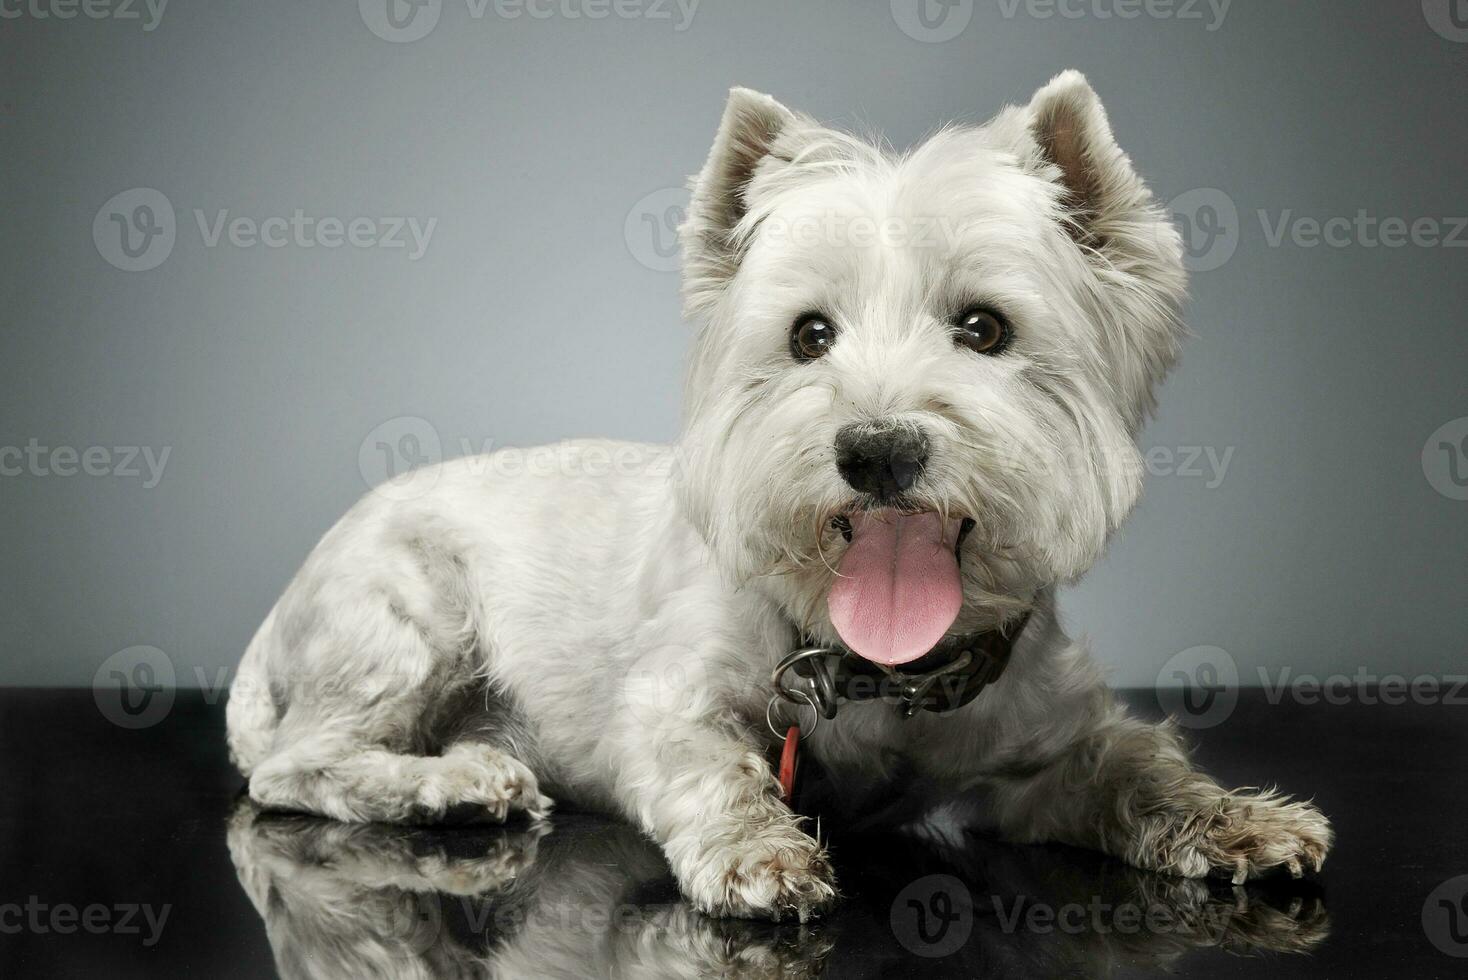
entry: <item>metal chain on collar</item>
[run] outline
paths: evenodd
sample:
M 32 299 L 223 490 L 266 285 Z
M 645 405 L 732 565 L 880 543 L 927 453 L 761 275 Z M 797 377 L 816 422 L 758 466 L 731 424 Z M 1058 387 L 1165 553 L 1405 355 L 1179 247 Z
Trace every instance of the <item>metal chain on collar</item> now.
M 845 670 L 849 656 L 844 650 L 822 647 L 809 647 L 797 650 L 783 658 L 772 671 L 771 682 L 776 692 L 770 703 L 770 708 L 779 698 L 796 705 L 807 705 L 815 709 L 817 725 L 820 719 L 835 719 L 841 701 L 859 701 L 894 699 L 901 704 L 903 718 L 910 718 L 920 709 L 927 707 L 930 693 L 943 678 L 964 673 L 973 661 L 973 652 L 964 649 L 954 660 L 928 671 L 910 674 L 888 669 L 879 678 L 865 672 L 855 673 Z M 860 680 L 870 680 L 867 684 L 856 683 Z
M 812 732 L 822 719 L 835 719 L 841 701 L 895 700 L 904 719 L 913 717 L 920 709 L 944 714 L 967 704 L 1003 673 L 1013 646 L 1030 619 L 1027 613 L 1008 634 L 997 630 L 961 638 L 952 642 L 952 658 L 926 670 L 906 671 L 869 662 L 841 648 L 816 646 L 799 648 L 778 661 L 769 680 L 775 692 L 766 708 L 767 725 L 779 736 L 773 720 L 773 709 L 780 700 L 814 709 Z M 918 666 L 940 655 L 936 649 L 913 663 Z

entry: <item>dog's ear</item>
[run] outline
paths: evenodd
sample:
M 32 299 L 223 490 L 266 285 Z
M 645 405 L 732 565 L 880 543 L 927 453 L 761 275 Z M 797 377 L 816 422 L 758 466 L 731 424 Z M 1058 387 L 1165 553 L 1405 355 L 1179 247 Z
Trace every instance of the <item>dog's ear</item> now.
M 1083 244 L 1102 247 L 1112 238 L 1117 224 L 1133 218 L 1138 210 L 1151 208 L 1151 195 L 1116 142 L 1101 101 L 1084 76 L 1073 69 L 1060 74 L 1035 93 L 1024 114 L 1034 149 L 1028 162 L 1034 170 L 1048 171 L 1065 189 L 1064 201 L 1073 216 L 1072 233 Z
M 1067 232 L 1082 248 L 1097 274 L 1097 287 L 1107 296 L 1102 306 L 1115 319 L 1114 329 L 1106 331 L 1113 363 L 1113 379 L 1126 393 L 1130 423 L 1135 429 L 1151 406 L 1153 389 L 1175 359 L 1181 328 L 1178 312 L 1188 284 L 1180 239 L 1166 211 L 1160 207 L 1115 139 L 1102 103 L 1081 72 L 1064 71 L 1035 93 L 1028 106 L 1003 113 L 995 122 L 998 137 L 1015 152 L 1022 167 L 1060 185 Z
M 810 120 L 791 111 L 768 95 L 737 87 L 731 90 L 711 151 L 701 171 L 692 180 L 689 210 L 679 233 L 683 252 L 683 287 L 687 309 L 693 313 L 705 306 L 734 274 L 738 263 L 737 246 L 731 235 L 747 210 L 749 185 L 762 167 L 790 161 L 799 131 L 810 124 Z

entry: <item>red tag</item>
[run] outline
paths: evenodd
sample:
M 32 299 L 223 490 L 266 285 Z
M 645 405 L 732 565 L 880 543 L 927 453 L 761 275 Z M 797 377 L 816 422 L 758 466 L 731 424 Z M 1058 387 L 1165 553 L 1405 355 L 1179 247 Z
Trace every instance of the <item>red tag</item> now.
M 789 726 L 784 741 L 779 764 L 778 777 L 781 789 L 781 799 L 788 803 L 792 800 L 798 760 L 797 757 L 800 734 L 799 726 Z

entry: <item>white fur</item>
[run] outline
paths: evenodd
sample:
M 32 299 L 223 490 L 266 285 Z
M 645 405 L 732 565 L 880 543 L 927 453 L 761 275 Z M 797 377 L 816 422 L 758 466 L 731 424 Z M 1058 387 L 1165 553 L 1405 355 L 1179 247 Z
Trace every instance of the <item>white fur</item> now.
M 1113 704 L 1093 663 L 1055 624 L 1053 590 L 1088 569 L 1140 494 L 1142 466 L 1133 439 L 1177 350 L 1184 279 L 1177 236 L 1115 143 L 1101 105 L 1081 75 L 1069 72 L 983 128 L 948 128 L 906 155 L 826 129 L 757 93 L 734 90 L 684 228 L 687 313 L 698 322 L 683 435 L 673 448 L 588 441 L 456 460 L 369 493 L 319 544 L 247 649 L 229 707 L 230 746 L 257 802 L 353 820 L 440 820 L 458 805 L 543 815 L 552 797 L 621 813 L 660 843 L 686 894 L 705 912 L 746 916 L 816 911 L 836 895 L 825 853 L 774 793 L 764 721 L 770 667 L 804 636 L 836 641 L 824 604 L 844 542 L 829 520 L 852 503 L 831 449 L 837 428 L 852 421 L 901 419 L 928 435 L 932 458 L 913 493 L 929 508 L 977 522 L 962 548 L 964 604 L 953 632 L 999 627 L 1033 611 L 1002 681 L 960 712 L 901 720 L 883 704 L 850 704 L 808 744 L 836 777 L 852 813 L 913 814 L 946 798 L 983 799 L 982 815 L 1011 837 L 1097 846 L 1141 866 L 1196 876 L 1221 869 L 1236 877 L 1323 861 L 1331 829 L 1315 809 L 1268 794 L 1228 793 L 1191 768 L 1172 731 L 1135 721 Z M 1001 309 L 1014 327 L 1011 348 L 992 358 L 955 345 L 949 318 L 976 301 Z M 816 309 L 841 327 L 829 354 L 803 363 L 789 355 L 791 322 Z

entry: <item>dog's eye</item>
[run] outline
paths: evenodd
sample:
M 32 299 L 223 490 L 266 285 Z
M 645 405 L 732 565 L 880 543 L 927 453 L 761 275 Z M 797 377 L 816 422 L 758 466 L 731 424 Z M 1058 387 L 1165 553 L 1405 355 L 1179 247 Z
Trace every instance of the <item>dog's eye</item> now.
M 806 314 L 796 321 L 791 332 L 791 353 L 798 360 L 810 360 L 823 356 L 835 341 L 837 330 L 822 314 Z
M 962 312 L 954 321 L 958 341 L 977 353 L 992 355 L 999 353 L 1007 345 L 1010 335 L 1008 326 L 1000 316 L 987 308 L 975 307 Z

